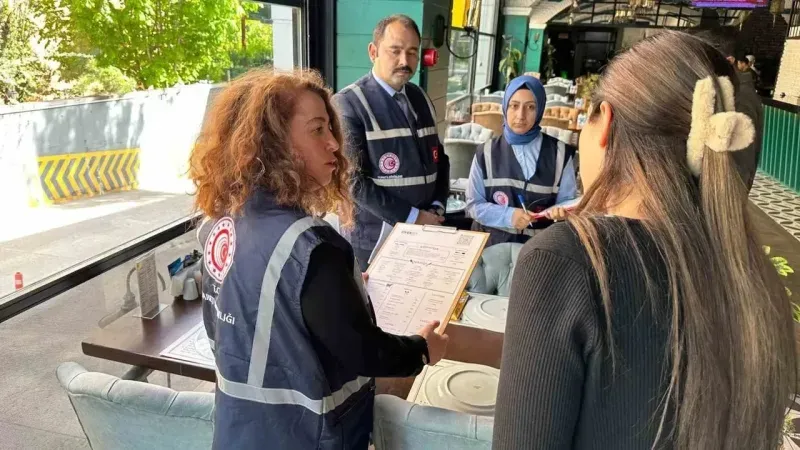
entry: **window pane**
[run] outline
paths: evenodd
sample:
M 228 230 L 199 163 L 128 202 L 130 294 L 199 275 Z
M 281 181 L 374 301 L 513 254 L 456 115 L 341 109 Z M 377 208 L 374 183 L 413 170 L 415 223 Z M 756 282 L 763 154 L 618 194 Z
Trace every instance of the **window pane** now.
M 453 53 L 450 58 L 448 78 L 448 94 L 466 93 L 470 90 L 472 74 L 472 62 L 474 58 L 475 45 L 473 37 L 469 36 L 461 30 L 454 30 L 451 34 L 450 48 Z
M 152 320 L 135 317 L 140 300 L 139 285 L 134 259 L 50 299 L 47 303 L 26 311 L 0 325 L 0 334 L 5 346 L 0 374 L 4 379 L 0 392 L 7 401 L 1 414 L 0 424 L 2 448 L 39 449 L 64 448 L 89 448 L 81 428 L 64 390 L 56 380 L 55 369 L 64 362 L 76 362 L 89 371 L 103 372 L 118 377 L 123 375 L 132 365 L 83 354 L 82 343 L 104 330 L 112 330 L 127 323 L 132 327 L 116 334 L 120 342 L 138 341 L 144 349 L 148 345 L 156 346 L 164 334 L 152 331 L 155 324 L 168 326 L 175 312 L 182 307 L 198 307 L 202 300 L 172 300 L 167 264 L 199 248 L 193 231 L 154 249 L 156 269 L 164 284 L 156 277 L 160 303 L 170 305 Z M 165 386 L 169 383 L 174 390 L 213 392 L 213 384 L 196 379 L 173 375 L 168 379 L 164 372 L 154 372 L 147 378 L 150 384 Z M 15 441 L 14 437 L 24 434 L 29 441 Z
M 492 34 L 495 34 L 499 7 L 499 0 L 483 0 L 481 7 L 480 25 L 479 29 L 481 33 Z
M 495 49 L 494 45 L 495 39 L 493 36 L 479 35 L 478 50 L 476 57 L 476 68 L 474 90 L 476 92 L 488 87 L 492 81 L 493 74 L 495 70 L 494 57 Z
M 450 37 L 450 48 L 454 54 L 450 55 L 449 71 L 448 76 L 446 121 L 451 122 L 469 122 L 471 103 L 471 98 L 468 94 L 471 90 L 473 74 L 473 65 L 475 46 L 473 37 L 466 35 L 462 30 L 453 30 Z
M 301 11 L 297 8 L 234 0 L 214 1 L 214 8 L 196 8 L 192 2 L 161 2 L 158 12 L 148 7 L 151 2 L 69 2 L 72 12 L 66 16 L 59 7 L 64 1 L 44 0 L 36 2 L 12 2 L 8 15 L 14 53 L 0 52 L 0 68 L 6 76 L 0 78 L 0 188 L 8 194 L 3 203 L 8 219 L 0 228 L 0 305 L 38 282 L 191 214 L 193 186 L 188 178 L 188 157 L 203 123 L 208 105 L 229 79 L 255 67 L 290 67 L 304 64 Z M 108 8 L 124 9 L 126 14 L 108 14 Z

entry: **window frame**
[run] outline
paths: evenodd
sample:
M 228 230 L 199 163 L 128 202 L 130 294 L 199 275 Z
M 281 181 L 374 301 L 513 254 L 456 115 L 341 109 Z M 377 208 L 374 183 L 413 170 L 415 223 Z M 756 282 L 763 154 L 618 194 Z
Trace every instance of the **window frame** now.
M 55 273 L 20 290 L 3 297 L 3 303 L 0 303 L 0 324 L 67 291 L 103 274 L 195 229 L 200 217 L 200 213 L 194 213 L 162 226 L 80 263 Z M 257 0 L 261 3 L 299 8 L 301 16 L 299 35 L 303 40 L 302 64 L 320 72 L 328 85 L 335 86 L 335 16 L 336 4 L 335 0 L 275 0 L 265 1 Z

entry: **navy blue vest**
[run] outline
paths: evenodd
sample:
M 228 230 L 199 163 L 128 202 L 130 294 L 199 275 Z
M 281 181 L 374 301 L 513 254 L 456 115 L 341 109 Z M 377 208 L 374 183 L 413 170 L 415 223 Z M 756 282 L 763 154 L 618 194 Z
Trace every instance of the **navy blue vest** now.
M 365 307 L 369 308 L 360 273 L 349 244 L 325 222 L 297 210 L 278 206 L 268 194 L 258 191 L 248 201 L 241 216 L 216 220 L 206 240 L 204 260 L 204 321 L 213 334 L 217 371 L 217 382 L 213 449 L 307 448 L 312 449 L 367 449 L 372 425 L 372 411 L 374 399 L 374 381 L 342 368 L 326 373 L 315 351 L 301 312 L 300 297 L 311 251 L 322 242 L 331 243 L 349 254 L 353 260 L 353 274 L 362 290 Z M 218 297 L 207 295 L 206 286 L 219 285 Z
M 477 162 L 484 175 L 485 197 L 488 201 L 516 208 L 522 208 L 521 198 L 529 212 L 539 212 L 555 204 L 565 166 L 575 153 L 575 149 L 550 136 L 542 134 L 542 145 L 533 177 L 525 179 L 522 169 L 511 146 L 502 135 L 489 141 L 475 153 Z M 512 229 L 486 227 L 474 221 L 473 229 L 491 233 L 487 246 L 505 242 L 526 242 L 534 233 L 534 229 L 540 229 L 549 226 L 553 222 L 548 220 L 539 220 L 533 224 L 533 229 L 527 229 L 522 232 Z
M 201 224 L 197 227 L 197 238 L 204 253 L 202 271 L 201 296 L 203 301 L 202 305 L 204 321 L 204 326 L 213 351 L 215 347 L 216 321 L 210 319 L 216 317 L 216 305 L 221 286 L 217 278 L 210 275 L 211 270 L 212 259 L 219 262 L 221 255 L 219 254 L 212 257 L 208 252 L 210 248 L 211 252 L 215 248 L 220 252 L 226 252 L 229 250 L 222 250 L 229 245 L 222 227 L 216 227 L 218 221 L 205 217 Z M 212 229 L 215 233 L 211 236 Z
M 389 191 L 392 196 L 403 199 L 415 207 L 423 209 L 429 207 L 435 201 L 439 158 L 443 152 L 438 139 L 434 109 L 428 97 L 419 87 L 407 82 L 405 86 L 405 93 L 416 116 L 416 123 L 411 124 L 396 101 L 378 83 L 370 73 L 338 93 L 354 110 L 365 128 L 366 148 L 360 149 L 368 155 L 369 167 L 360 168 L 368 171 L 367 176 L 377 185 Z M 382 220 L 363 208 L 357 208 L 355 229 L 348 231 L 348 238 L 355 247 L 372 250 L 379 238 Z

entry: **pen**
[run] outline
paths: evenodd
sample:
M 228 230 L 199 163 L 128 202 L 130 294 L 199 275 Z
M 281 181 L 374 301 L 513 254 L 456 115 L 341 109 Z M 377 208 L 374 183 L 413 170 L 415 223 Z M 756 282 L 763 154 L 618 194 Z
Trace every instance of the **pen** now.
M 520 194 L 518 194 L 518 199 L 520 203 L 522 206 L 522 208 L 526 215 L 530 218 L 530 214 L 527 209 L 525 205 L 524 199 L 522 195 Z M 529 226 L 531 222 L 531 220 L 530 219 L 529 222 Z
M 520 194 L 517 195 L 519 201 L 522 206 L 523 211 L 527 214 L 528 214 L 527 208 L 526 208 L 523 196 Z

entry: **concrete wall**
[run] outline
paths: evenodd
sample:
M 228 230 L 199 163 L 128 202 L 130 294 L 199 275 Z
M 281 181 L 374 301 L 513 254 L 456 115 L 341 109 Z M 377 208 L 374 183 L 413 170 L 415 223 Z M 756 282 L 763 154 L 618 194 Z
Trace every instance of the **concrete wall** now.
M 528 39 L 526 48 L 525 63 L 525 72 L 541 72 L 542 64 L 541 65 L 543 46 L 546 39 L 545 30 L 545 25 L 539 24 L 531 24 L 528 30 Z
M 544 26 L 554 17 L 562 11 L 570 7 L 572 2 L 571 0 L 562 0 L 556 1 L 544 0 L 542 1 L 534 2 L 531 6 L 531 10 L 530 23 L 533 25 L 539 25 Z
M 135 188 L 164 192 L 186 192 L 189 187 L 186 177 L 188 155 L 199 132 L 213 85 L 197 84 L 164 90 L 139 92 L 113 99 L 45 103 L 4 108 L 0 113 L 0 187 L 3 192 L 14 192 L 12 201 L 19 206 L 26 204 L 56 203 L 78 197 L 101 194 L 109 191 Z

